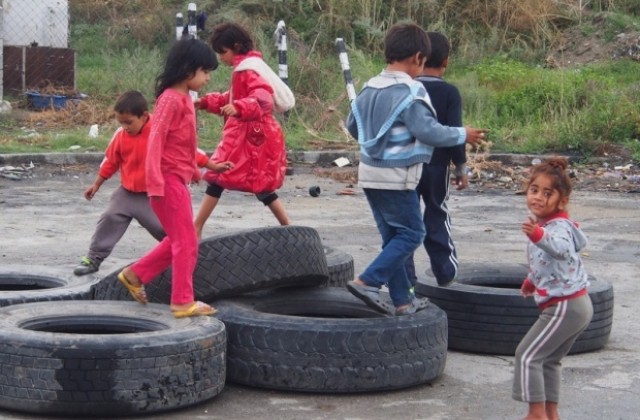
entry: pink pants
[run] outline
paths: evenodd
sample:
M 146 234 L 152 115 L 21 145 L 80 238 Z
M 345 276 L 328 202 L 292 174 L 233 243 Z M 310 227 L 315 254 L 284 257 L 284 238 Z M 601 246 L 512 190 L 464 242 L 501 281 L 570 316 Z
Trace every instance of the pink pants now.
M 193 212 L 190 193 L 185 183 L 175 176 L 166 176 L 165 181 L 164 197 L 158 197 L 150 198 L 150 203 L 167 235 L 159 244 L 139 260 L 131 266 L 132 271 L 138 276 L 143 284 L 147 284 L 160 274 L 171 265 L 172 269 L 172 281 L 171 304 L 179 305 L 194 302 L 193 281 L 193 273 L 197 261 L 198 251 L 198 243 L 197 236 L 193 222 Z

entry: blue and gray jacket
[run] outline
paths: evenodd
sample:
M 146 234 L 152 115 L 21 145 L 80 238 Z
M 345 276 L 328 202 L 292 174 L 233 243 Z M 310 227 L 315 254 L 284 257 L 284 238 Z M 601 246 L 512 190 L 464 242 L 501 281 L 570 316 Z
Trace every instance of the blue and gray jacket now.
M 386 70 L 370 80 L 352 103 L 350 113 L 347 119 L 347 128 L 352 136 L 358 139 L 360 150 L 359 184 L 364 188 L 405 189 L 415 188 L 414 181 L 415 174 L 414 165 L 430 162 L 434 147 L 456 146 L 465 143 L 467 133 L 463 127 L 449 127 L 439 124 L 427 93 L 421 82 L 414 81 L 407 73 Z M 405 174 L 398 171 L 375 170 L 374 168 L 410 170 L 412 179 L 401 179 Z M 417 175 L 419 180 L 421 172 L 419 168 Z

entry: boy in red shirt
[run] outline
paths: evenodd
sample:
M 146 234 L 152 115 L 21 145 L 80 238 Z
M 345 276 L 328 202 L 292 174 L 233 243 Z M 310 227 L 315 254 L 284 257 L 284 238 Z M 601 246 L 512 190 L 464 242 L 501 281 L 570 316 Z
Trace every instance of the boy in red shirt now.
M 93 184 L 84 191 L 85 199 L 91 200 L 105 181 L 110 179 L 119 169 L 122 183 L 113 193 L 107 208 L 100 217 L 92 238 L 88 254 L 82 258 L 80 263 L 74 270 L 74 274 L 80 276 L 97 272 L 101 264 L 110 254 L 117 243 L 122 238 L 133 218 L 137 220 L 158 242 L 165 237 L 165 233 L 157 217 L 150 207 L 147 191 L 145 175 L 145 166 L 148 138 L 151 131 L 152 116 L 149 112 L 147 101 L 139 91 L 127 91 L 119 97 L 114 106 L 117 120 L 120 124 L 107 148 L 97 176 Z M 198 167 L 215 165 L 209 169 L 219 170 L 218 165 L 209 161 L 205 153 L 198 150 L 197 161 Z

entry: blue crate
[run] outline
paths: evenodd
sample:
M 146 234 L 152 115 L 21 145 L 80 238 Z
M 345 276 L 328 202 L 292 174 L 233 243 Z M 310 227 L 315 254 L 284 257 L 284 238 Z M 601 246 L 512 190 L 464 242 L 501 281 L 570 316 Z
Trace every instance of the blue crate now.
M 37 92 L 25 92 L 28 99 L 29 105 L 33 108 L 37 110 L 53 109 L 58 110 L 66 107 L 69 97 L 61 95 L 41 94 Z

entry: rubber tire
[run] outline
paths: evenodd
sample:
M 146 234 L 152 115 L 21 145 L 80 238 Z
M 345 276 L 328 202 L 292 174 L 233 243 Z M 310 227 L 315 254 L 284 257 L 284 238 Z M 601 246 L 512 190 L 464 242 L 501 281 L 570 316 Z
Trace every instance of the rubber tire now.
M 62 311 L 58 305 L 42 302 L 11 306 L 0 309 L 0 407 L 24 412 L 89 418 L 98 415 L 108 417 L 157 412 L 189 406 L 214 397 L 223 390 L 226 372 L 225 352 L 226 346 L 226 333 L 224 324 L 212 317 L 173 318 L 167 306 L 151 304 L 143 306 L 136 303 L 122 302 L 73 301 L 65 304 Z
M 538 318 L 540 312 L 533 299 L 521 297 L 519 289 L 529 269 L 524 265 L 494 264 L 475 264 L 473 267 L 459 268 L 457 282 L 447 287 L 438 286 L 434 277 L 430 275 L 419 276 L 416 293 L 426 297 L 446 312 L 449 320 L 449 349 L 478 353 L 501 355 L 514 355 L 520 341 Z M 614 296 L 612 284 L 589 275 L 590 286 L 588 292 L 594 307 L 594 315 L 588 327 L 578 337 L 569 353 L 574 354 L 597 350 L 605 346 L 610 335 L 613 321 Z
M 447 352 L 447 321 L 445 313 L 434 305 L 411 315 L 399 317 L 384 316 L 369 308 L 361 301 L 342 288 L 310 288 L 305 290 L 289 291 L 280 290 L 215 302 L 219 318 L 226 324 L 228 337 L 227 368 L 227 381 L 240 384 L 276 390 L 331 393 L 349 393 L 400 389 L 433 381 L 443 373 Z
M 0 269 L 0 307 L 23 303 L 45 301 L 84 300 L 91 300 L 93 296 L 92 287 L 100 280 L 96 275 L 90 275 L 79 277 L 74 275 L 67 270 L 42 266 L 22 265 L 3 265 Z
M 355 275 L 354 270 L 354 260 L 351 255 L 336 248 L 325 246 L 324 251 L 326 257 L 328 269 L 329 277 L 327 282 L 327 286 L 334 287 L 345 287 L 348 282 L 353 280 Z
M 248 292 L 271 288 L 290 286 L 315 286 L 325 284 L 329 276 L 327 264 L 320 236 L 314 228 L 300 226 L 281 226 L 262 228 L 215 236 L 202 240 L 199 245 L 198 261 L 194 273 L 194 292 L 197 300 L 208 301 L 219 298 L 233 296 Z M 94 298 L 98 300 L 128 300 L 132 299 L 124 287 L 116 280 L 121 268 L 107 276 L 96 286 Z M 171 269 L 169 268 L 145 287 L 149 302 L 170 303 L 171 287 Z

